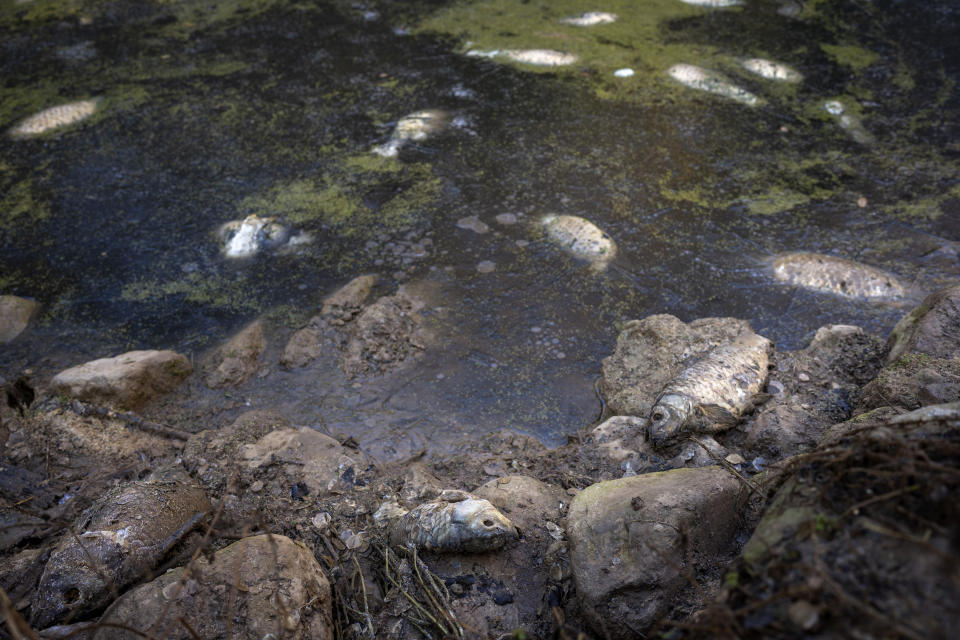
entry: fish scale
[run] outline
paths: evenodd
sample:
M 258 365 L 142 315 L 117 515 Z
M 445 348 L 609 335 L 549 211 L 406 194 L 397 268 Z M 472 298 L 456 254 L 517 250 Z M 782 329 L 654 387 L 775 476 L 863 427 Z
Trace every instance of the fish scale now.
M 732 427 L 738 422 L 741 416 L 754 406 L 766 382 L 772 342 L 761 336 L 752 333 L 726 345 L 716 347 L 685 369 L 664 387 L 651 410 L 648 434 L 655 446 L 668 444 L 682 434 L 692 432 L 712 433 Z

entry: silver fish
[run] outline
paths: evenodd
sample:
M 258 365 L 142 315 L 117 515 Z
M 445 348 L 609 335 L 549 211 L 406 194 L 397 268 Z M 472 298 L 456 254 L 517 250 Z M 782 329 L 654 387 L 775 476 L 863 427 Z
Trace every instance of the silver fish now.
M 79 122 L 93 115 L 100 101 L 99 97 L 60 105 L 46 109 L 24 120 L 10 131 L 10 135 L 17 138 L 29 137 L 41 134 L 51 130 Z
M 603 24 L 607 24 L 615 22 L 618 18 L 617 14 L 606 12 L 590 11 L 577 16 L 573 16 L 560 19 L 559 22 L 564 24 L 583 27 L 592 26 Z
M 689 64 L 680 63 L 674 65 L 668 70 L 668 74 L 676 81 L 690 88 L 729 98 L 749 106 L 757 106 L 763 104 L 763 100 L 750 92 L 732 83 L 720 73 Z
M 912 297 L 911 288 L 900 281 L 894 276 L 875 268 L 839 257 L 813 253 L 798 252 L 780 255 L 773 260 L 773 274 L 776 279 L 788 284 L 851 298 L 880 299 L 896 300 Z
M 454 490 L 445 490 L 434 500 L 407 511 L 394 502 L 383 504 L 374 516 L 375 521 L 388 528 L 390 542 L 395 545 L 412 545 L 425 550 L 440 552 L 485 552 L 500 548 L 508 542 L 518 538 L 518 532 L 511 522 L 487 500 L 478 498 L 466 492 Z
M 193 484 L 182 470 L 176 467 L 169 467 L 153 473 L 146 481 L 130 482 L 111 489 L 86 510 L 72 529 L 77 534 L 68 533 L 53 551 L 45 568 L 33 603 L 34 625 L 43 628 L 69 617 L 81 616 L 101 608 L 110 602 L 114 594 L 151 571 L 174 545 L 192 528 L 200 524 L 210 506 L 204 491 Z
M 598 272 L 604 270 L 615 257 L 617 252 L 617 246 L 611 237 L 591 222 L 578 216 L 549 214 L 542 218 L 541 222 L 549 238 L 573 256 L 589 262 L 593 270 Z
M 802 74 L 794 69 L 784 64 L 761 58 L 752 58 L 741 61 L 742 66 L 749 71 L 762 77 L 767 79 L 795 83 L 801 82 L 803 78 Z
M 733 342 L 713 349 L 684 370 L 664 387 L 651 410 L 648 434 L 655 447 L 668 444 L 682 434 L 689 432 L 713 433 L 735 426 L 743 414 L 753 407 L 762 396 L 761 392 L 767 380 L 769 358 L 773 343 L 756 333 L 740 337 Z
M 386 157 L 393 157 L 398 154 L 399 149 L 411 141 L 421 141 L 445 128 L 450 121 L 450 114 L 442 110 L 433 109 L 416 112 L 404 116 L 398 121 L 390 138 L 387 142 L 372 149 L 373 153 Z

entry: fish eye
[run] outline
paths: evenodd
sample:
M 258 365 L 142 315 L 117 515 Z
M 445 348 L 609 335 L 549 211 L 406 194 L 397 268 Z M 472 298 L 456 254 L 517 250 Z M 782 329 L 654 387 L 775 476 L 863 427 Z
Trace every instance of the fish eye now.
M 660 421 L 664 419 L 665 415 L 661 412 L 657 412 L 653 414 L 652 419 L 655 421 Z
M 494 523 L 490 518 L 483 520 L 482 525 L 488 528 L 493 527 Z

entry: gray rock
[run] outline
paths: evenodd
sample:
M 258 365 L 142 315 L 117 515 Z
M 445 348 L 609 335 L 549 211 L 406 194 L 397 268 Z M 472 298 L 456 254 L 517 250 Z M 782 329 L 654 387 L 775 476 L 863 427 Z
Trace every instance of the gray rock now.
M 340 366 L 348 377 L 374 373 L 383 373 L 394 369 L 409 357 L 419 354 L 425 349 L 426 341 L 420 313 L 424 306 L 424 302 L 402 285 L 395 295 L 382 297 L 362 311 L 352 323 L 349 336 L 340 358 Z
M 322 352 L 322 346 L 324 334 L 322 324 L 318 323 L 319 318 L 313 318 L 308 325 L 295 332 L 288 342 L 280 359 L 280 364 L 287 368 L 294 368 L 306 366 L 319 357 Z
M 27 326 L 36 306 L 36 302 L 15 296 L 3 294 L 0 298 L 0 343 L 7 343 L 18 337 Z
M 917 353 L 939 358 L 949 358 L 960 357 L 960 285 L 939 291 L 927 296 L 919 306 L 904 317 L 893 330 L 887 344 L 888 351 L 886 361 L 887 365 L 895 362 L 904 354 Z
M 552 528 L 546 526 L 547 522 L 557 524 L 562 515 L 560 506 L 568 500 L 562 490 L 557 486 L 549 485 L 529 476 L 513 475 L 493 479 L 471 492 L 476 496 L 488 500 L 510 518 L 511 522 L 523 532 L 525 537 L 548 535 Z
M 629 322 L 618 337 L 614 353 L 603 360 L 603 376 L 601 388 L 611 411 L 617 415 L 647 417 L 657 396 L 667 383 L 683 370 L 684 366 L 719 344 L 724 344 L 743 334 L 751 333 L 752 329 L 746 321 L 730 318 L 707 318 L 684 323 L 674 316 L 663 314 Z
M 653 451 L 645 441 L 644 433 L 649 421 L 647 417 L 623 416 L 613 416 L 594 428 L 589 435 L 587 446 L 595 446 L 604 457 L 618 464 L 628 459 L 637 458 L 641 452 L 648 455 Z
M 946 403 L 960 400 L 960 358 L 938 358 L 920 354 L 906 354 L 882 369 L 875 379 L 864 387 L 855 413 L 859 415 L 880 407 L 893 406 L 912 410 L 929 405 Z
M 331 316 L 344 322 L 349 321 L 361 310 L 379 278 L 375 275 L 365 275 L 357 277 L 324 299 L 321 315 Z
M 177 387 L 192 373 L 193 369 L 188 359 L 184 356 L 171 351 L 130 351 L 115 357 L 96 360 L 66 370 L 56 375 L 50 383 L 53 390 L 85 401 L 126 409 L 139 410 L 161 395 L 168 393 Z
M 602 630 L 612 638 L 640 638 L 662 616 L 667 615 L 686 584 L 686 579 L 677 567 L 685 567 L 695 575 L 716 561 L 718 555 L 730 551 L 738 532 L 739 500 L 743 487 L 733 475 L 717 466 L 695 469 L 677 469 L 594 484 L 578 494 L 571 503 L 567 527 L 573 576 L 586 618 L 597 630 Z
M 206 376 L 206 383 L 208 387 L 215 389 L 230 386 L 238 386 L 250 378 L 256 371 L 259 358 L 265 348 L 265 343 L 262 323 L 258 320 L 248 325 L 214 353 L 213 362 L 216 368 Z
M 124 594 L 105 613 L 100 622 L 130 626 L 144 634 L 153 629 L 156 636 L 176 640 L 229 637 L 256 640 L 272 637 L 292 639 L 331 640 L 334 636 L 330 585 L 314 555 L 306 546 L 281 535 L 261 535 L 243 539 L 217 552 L 210 561 L 202 557 L 196 561 L 189 572 L 183 568 L 175 569 Z M 94 638 L 133 640 L 142 636 L 114 627 L 101 627 Z M 196 634 L 181 623 L 182 618 Z

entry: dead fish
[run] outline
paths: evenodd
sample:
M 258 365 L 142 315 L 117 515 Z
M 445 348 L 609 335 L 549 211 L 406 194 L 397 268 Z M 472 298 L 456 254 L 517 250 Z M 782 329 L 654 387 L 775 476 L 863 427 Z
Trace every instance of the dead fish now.
M 726 97 L 749 106 L 758 106 L 764 102 L 755 95 L 744 89 L 735 85 L 719 73 L 693 65 L 681 63 L 673 65 L 667 72 L 675 80 L 688 87 Z
M 152 473 L 146 480 L 126 483 L 110 490 L 85 510 L 71 530 L 53 551 L 42 575 L 32 607 L 34 614 L 33 624 L 40 628 L 98 610 L 108 604 L 123 588 L 148 574 L 183 536 L 200 523 L 211 508 L 206 496 L 179 467 L 168 467 Z
M 744 0 L 680 0 L 686 4 L 711 8 L 723 8 L 742 5 Z
M 390 543 L 396 545 L 412 545 L 425 550 L 440 552 L 484 552 L 498 549 L 510 541 L 518 539 L 518 532 L 509 520 L 488 501 L 462 491 L 445 490 L 434 500 L 407 511 L 394 502 L 384 503 L 373 517 L 377 523 L 388 528 Z
M 590 11 L 577 16 L 573 16 L 560 19 L 559 22 L 565 24 L 582 27 L 613 23 L 618 19 L 618 15 L 613 13 L 606 12 Z
M 10 131 L 10 135 L 14 137 L 28 137 L 38 135 L 54 129 L 79 122 L 93 115 L 100 101 L 99 97 L 60 105 L 46 109 L 24 120 Z
M 591 222 L 578 216 L 549 214 L 542 218 L 541 222 L 549 238 L 574 257 L 590 262 L 592 271 L 602 271 L 616 257 L 617 247 L 613 239 Z
M 495 50 L 470 50 L 466 52 L 467 56 L 492 58 L 502 56 L 514 62 L 536 66 L 543 66 L 550 67 L 572 65 L 580 59 L 574 54 L 549 49 L 505 50 Z
M 866 145 L 872 144 L 875 140 L 873 136 L 864 127 L 861 119 L 857 116 L 848 112 L 843 103 L 837 100 L 830 100 L 823 104 L 824 109 L 830 114 L 836 117 L 840 127 L 846 131 L 854 141 Z
M 772 343 L 767 339 L 756 334 L 740 337 L 731 343 L 713 349 L 685 369 L 664 387 L 651 409 L 648 435 L 655 447 L 668 444 L 682 434 L 691 432 L 710 433 L 718 432 L 735 426 L 741 417 L 765 398 L 761 392 L 766 382 Z
M 787 65 L 760 58 L 752 58 L 741 61 L 742 66 L 749 71 L 766 79 L 795 83 L 801 82 L 803 78 L 802 74 Z
M 252 256 L 264 249 L 276 248 L 286 244 L 294 245 L 309 242 L 309 234 L 302 234 L 292 237 L 289 229 L 279 224 L 271 217 L 261 217 L 255 214 L 248 216 L 243 220 L 231 221 L 221 226 L 218 234 L 223 244 L 223 254 L 230 258 L 243 258 Z
M 372 152 L 385 157 L 392 157 L 396 156 L 400 148 L 411 141 L 421 141 L 444 128 L 450 122 L 450 115 L 447 111 L 433 109 L 421 111 L 404 116 L 398 121 L 390 138 L 387 142 L 373 148 Z
M 779 281 L 792 285 L 851 298 L 898 300 L 915 297 L 912 290 L 894 276 L 875 268 L 839 257 L 813 253 L 797 252 L 777 256 L 773 262 L 773 275 Z

